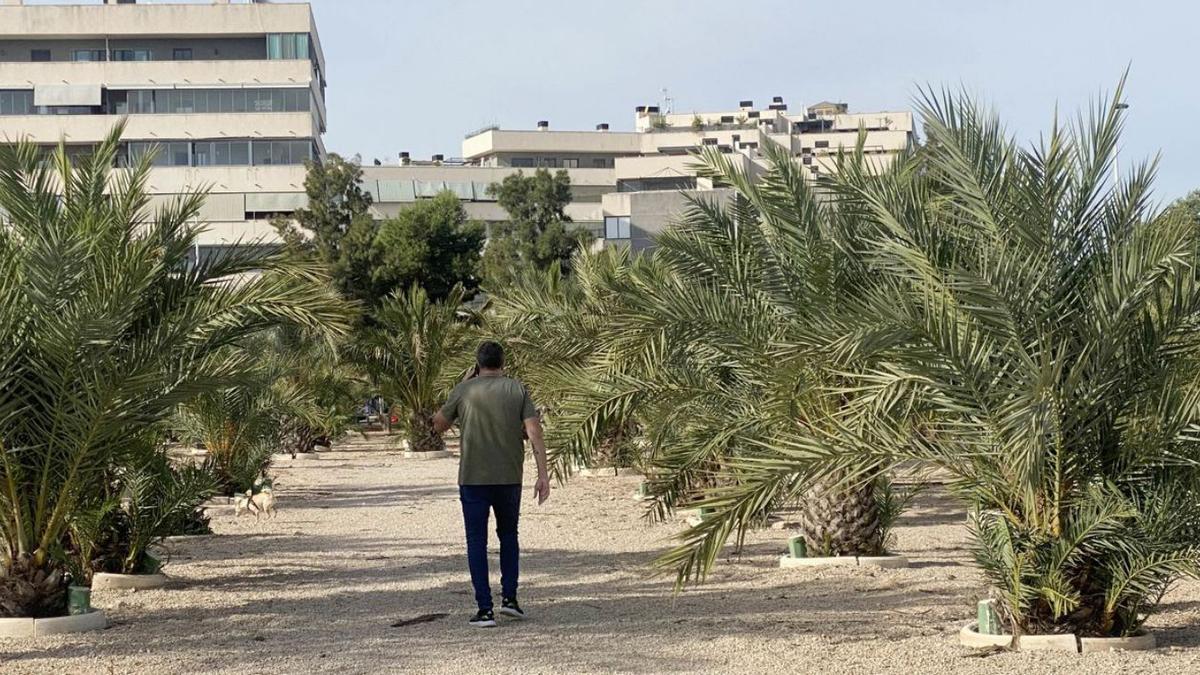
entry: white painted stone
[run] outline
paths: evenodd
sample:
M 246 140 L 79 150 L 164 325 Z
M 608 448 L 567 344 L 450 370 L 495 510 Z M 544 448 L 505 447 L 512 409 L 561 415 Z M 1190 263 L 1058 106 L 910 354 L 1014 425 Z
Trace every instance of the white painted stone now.
M 98 573 L 93 576 L 92 586 L 93 590 L 145 590 L 161 588 L 167 585 L 169 578 L 163 574 L 126 574 Z
M 902 568 L 909 567 L 910 563 L 906 556 L 843 556 L 794 558 L 789 555 L 785 555 L 780 558 L 779 567 L 784 568 L 846 566 L 855 566 L 885 568 Z
M 32 638 L 34 635 L 34 626 L 35 620 L 31 618 L 0 618 L 0 638 Z
M 435 451 L 421 452 L 405 451 L 402 456 L 407 459 L 428 460 L 446 458 L 453 456 L 449 451 L 444 450 L 442 451 Z
M 1080 638 L 1082 653 L 1091 653 L 1115 651 L 1133 651 L 1152 650 L 1157 647 L 1155 634 L 1144 632 L 1140 634 L 1127 637 L 1105 638 L 1084 637 Z
M 59 617 L 34 619 L 34 637 L 39 637 L 58 634 L 85 632 L 107 628 L 107 620 L 103 610 L 93 609 L 90 613 L 84 614 Z

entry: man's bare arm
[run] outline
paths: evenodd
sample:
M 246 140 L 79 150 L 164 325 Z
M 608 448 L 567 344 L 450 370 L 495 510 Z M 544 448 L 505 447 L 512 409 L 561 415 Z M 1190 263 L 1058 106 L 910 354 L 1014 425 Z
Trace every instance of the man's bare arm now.
M 535 484 L 535 495 L 540 505 L 549 498 L 550 486 L 548 474 L 548 468 L 547 453 L 544 441 L 542 426 L 538 417 L 532 417 L 524 420 L 525 431 L 533 447 L 535 461 L 537 466 L 537 480 Z
M 444 433 L 451 428 L 452 423 L 443 416 L 440 411 L 435 414 L 432 421 L 434 430 L 436 433 L 440 434 Z

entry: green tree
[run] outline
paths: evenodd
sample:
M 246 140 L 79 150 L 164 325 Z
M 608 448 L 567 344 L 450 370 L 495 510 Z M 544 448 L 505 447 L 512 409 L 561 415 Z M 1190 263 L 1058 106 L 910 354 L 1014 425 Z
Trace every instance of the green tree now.
M 361 187 L 362 172 L 360 167 L 333 153 L 323 161 L 309 163 L 305 183 L 309 207 L 296 211 L 293 221 L 276 221 L 275 225 L 290 252 L 311 256 L 327 266 L 337 286 L 344 296 L 361 302 L 364 307 L 371 307 L 391 289 L 376 283 L 373 272 L 376 265 L 373 246 L 378 227 L 368 210 L 373 200 Z
M 483 256 L 484 277 L 490 285 L 499 288 L 512 280 L 514 274 L 525 268 L 545 269 L 556 265 L 565 272 L 569 271 L 572 255 L 591 241 L 591 234 L 584 229 L 571 227 L 571 220 L 564 210 L 571 200 L 570 177 L 564 169 L 551 174 L 547 169 L 539 169 L 529 177 L 520 171 L 489 187 L 488 191 L 508 214 L 509 220 L 494 227 Z
M 440 301 L 447 297 L 456 286 L 461 286 L 470 297 L 479 286 L 479 263 L 486 235 L 483 223 L 469 220 L 461 202 L 453 192 L 445 191 L 430 200 L 421 200 L 400 212 L 398 216 L 383 222 L 373 244 L 375 265 L 372 274 L 373 281 L 380 287 L 405 288 L 415 285 L 421 286 L 432 300 Z
M 48 160 L 34 143 L 0 144 L 0 389 L 0 602 L 0 616 L 49 616 L 65 612 L 65 573 L 69 567 L 62 541 L 81 506 L 129 450 L 130 440 L 166 419 L 179 404 L 234 383 L 250 364 L 226 348 L 251 334 L 286 323 L 342 331 L 347 327 L 346 309 L 317 264 L 296 261 L 278 253 L 263 254 L 258 247 L 235 248 L 199 262 L 190 259 L 202 228 L 195 224 L 204 195 L 187 194 L 151 210 L 146 188 L 152 161 L 148 156 L 118 176 L 113 171 L 124 125 L 119 123 L 90 156 L 73 162 L 62 144 Z

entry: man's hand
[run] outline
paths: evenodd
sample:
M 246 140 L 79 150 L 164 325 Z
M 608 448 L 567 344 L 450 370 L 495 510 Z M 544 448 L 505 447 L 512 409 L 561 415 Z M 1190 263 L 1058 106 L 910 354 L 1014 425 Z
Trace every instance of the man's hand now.
M 544 475 L 540 475 L 535 484 L 534 493 L 539 505 L 544 504 L 548 499 L 550 495 L 550 485 L 548 477 Z

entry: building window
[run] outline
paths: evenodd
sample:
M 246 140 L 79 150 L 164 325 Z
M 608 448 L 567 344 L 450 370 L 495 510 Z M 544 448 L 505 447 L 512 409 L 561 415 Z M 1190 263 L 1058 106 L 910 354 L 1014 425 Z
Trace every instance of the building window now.
M 631 239 L 631 232 L 630 217 L 626 216 L 606 216 L 604 220 L 605 230 L 605 239 L 611 240 L 624 239 Z
M 562 168 L 571 169 L 579 167 L 579 161 L 576 157 L 571 159 L 562 159 Z
M 513 157 L 510 162 L 510 166 L 518 168 L 531 168 L 535 166 L 535 162 L 533 158 Z
M 51 62 L 51 52 L 47 49 L 33 49 L 30 53 L 30 60 L 33 62 Z
M 593 158 L 592 161 L 592 168 L 608 168 L 608 160 L 604 158 Z
M 555 158 L 539 158 L 537 161 L 537 166 L 542 167 L 555 168 L 558 164 L 558 160 Z
M 111 61 L 148 61 L 152 60 L 152 54 L 151 50 L 145 49 L 114 49 L 111 53 Z
M 172 54 L 173 61 L 189 61 L 193 59 L 193 53 L 191 48 L 174 48 Z
M 696 177 L 684 176 L 665 176 L 636 179 L 618 179 L 617 184 L 617 192 L 669 191 L 690 190 L 696 189 Z
M 76 62 L 89 61 L 106 61 L 106 52 L 103 50 L 84 50 L 73 50 L 71 54 L 71 60 Z
M 108 90 L 108 114 L 168 114 L 258 112 L 308 112 L 311 108 L 311 91 L 306 88 L 284 89 L 179 89 L 143 90 Z
M 267 35 L 267 59 L 272 60 L 302 60 L 310 58 L 309 34 L 305 33 L 273 33 Z
M 29 90 L 12 90 L 6 91 L 0 90 L 0 115 L 34 115 L 33 98 L 33 91 Z
M 154 166 L 236 166 L 295 165 L 311 160 L 315 154 L 311 140 L 219 140 L 215 141 L 178 142 L 174 141 L 161 143 L 133 142 L 128 144 L 127 155 L 131 163 L 138 161 L 143 155 L 155 149 Z
M 816 148 L 829 148 L 829 141 L 825 140 L 818 140 L 820 141 L 815 141 L 814 146 Z

